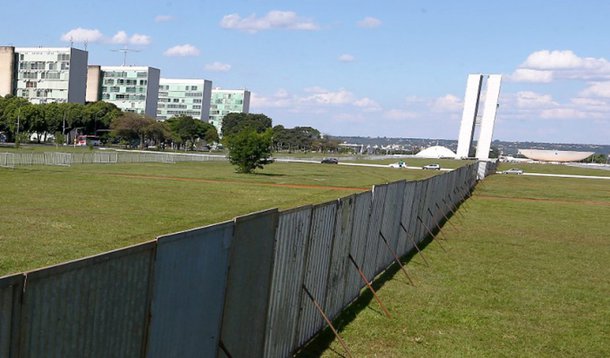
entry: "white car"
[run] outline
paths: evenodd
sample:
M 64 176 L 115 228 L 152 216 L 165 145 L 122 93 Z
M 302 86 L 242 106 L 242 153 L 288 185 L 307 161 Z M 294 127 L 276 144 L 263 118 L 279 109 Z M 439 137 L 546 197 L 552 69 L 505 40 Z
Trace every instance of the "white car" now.
M 440 170 L 440 168 L 441 168 L 439 164 L 430 164 L 423 166 L 422 169 L 427 170 Z
M 388 165 L 389 167 L 394 168 L 407 168 L 407 164 L 406 163 L 401 161 L 402 162 L 393 163 Z
M 523 174 L 523 170 L 516 168 L 513 168 L 503 171 L 503 174 L 512 174 L 521 175 Z

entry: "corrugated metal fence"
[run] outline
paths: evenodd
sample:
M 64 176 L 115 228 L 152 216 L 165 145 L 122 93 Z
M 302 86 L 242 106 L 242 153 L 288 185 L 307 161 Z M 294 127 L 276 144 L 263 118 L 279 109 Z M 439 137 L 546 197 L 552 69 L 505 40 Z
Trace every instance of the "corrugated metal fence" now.
M 479 165 L 473 164 L 424 180 L 376 185 L 372 190 L 314 206 L 306 206 L 282 212 L 274 209 L 239 217 L 232 221 L 160 237 L 151 242 L 35 271 L 0 278 L 0 357 L 196 357 L 287 357 L 309 340 L 326 325 L 307 291 L 332 320 L 358 296 L 365 284 L 357 271 L 356 264 L 370 282 L 394 262 L 394 252 L 402 257 L 428 236 L 460 202 L 467 198 L 476 183 Z M 97 157 L 100 162 L 120 162 L 120 156 Z M 64 163 L 60 156 L 52 161 Z
M 127 163 L 142 163 L 146 162 L 167 163 L 187 162 L 222 161 L 229 160 L 225 157 L 220 155 L 192 154 L 179 153 L 124 151 L 94 151 L 90 152 L 63 153 L 61 152 L 32 152 L 0 153 L 0 167 L 4 167 L 13 168 L 17 166 L 36 165 L 49 165 L 70 166 L 74 164 L 104 164 Z

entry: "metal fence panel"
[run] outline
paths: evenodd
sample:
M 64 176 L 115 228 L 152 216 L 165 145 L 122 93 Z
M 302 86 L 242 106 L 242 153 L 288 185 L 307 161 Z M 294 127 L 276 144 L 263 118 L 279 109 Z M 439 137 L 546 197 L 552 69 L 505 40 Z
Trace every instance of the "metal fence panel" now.
M 414 219 L 416 223 L 414 227 L 415 228 L 414 237 L 415 242 L 419 244 L 425 236 L 425 231 L 424 226 L 420 220 L 421 214 L 425 205 L 425 198 L 427 185 L 427 181 L 423 180 L 417 182 L 417 204 L 415 208 L 416 210 L 413 215 L 413 219 Z
M 364 258 L 366 249 L 366 239 L 368 231 L 369 219 L 372 201 L 372 191 L 355 194 L 352 230 L 352 239 L 350 248 L 350 252 L 355 261 L 360 265 L 364 262 Z M 347 303 L 352 301 L 358 297 L 361 288 L 365 285 L 355 267 L 350 263 L 346 270 L 346 284 L 344 301 Z
M 72 162 L 72 156 L 70 153 L 48 152 L 44 152 L 44 165 L 70 166 Z
M 380 229 L 382 224 L 385 201 L 388 185 L 384 184 L 385 185 L 375 185 L 373 188 L 373 196 L 370 219 L 368 228 L 366 248 L 364 262 L 362 265 L 362 269 L 366 277 L 370 282 L 377 274 L 379 272 L 377 266 L 377 258 L 378 252 L 382 245 L 384 245 L 380 238 Z
M 399 228 L 403 204 L 403 200 L 405 185 L 405 181 L 399 181 L 388 184 L 388 187 L 385 202 L 384 213 L 380 232 L 386 240 L 388 245 L 381 238 L 381 244 L 378 255 L 377 264 L 378 270 L 382 270 L 389 266 L 395 259 L 393 254 L 397 252 Z
M 21 357 L 142 357 L 145 340 L 150 298 L 150 279 L 156 242 L 151 242 L 100 255 L 27 273 L 21 318 Z
M 410 235 L 414 234 L 412 233 L 413 224 L 411 218 L 413 212 L 416 181 L 410 181 L 405 183 L 403 194 L 402 207 L 399 225 L 398 237 L 397 254 L 401 257 L 407 254 L 413 247 Z
M 327 294 L 325 308 L 327 315 L 332 318 L 336 316 L 346 304 L 344 298 L 347 270 L 351 264 L 349 258 L 352 235 L 354 198 L 355 199 L 354 195 L 342 198 L 337 201 L 337 211 L 334 232 L 334 236 L 327 289 Z
M 231 246 L 228 277 L 221 334 L 221 339 L 231 356 L 236 357 L 262 356 L 264 347 L 266 321 L 270 290 L 274 252 L 275 234 L 278 221 L 278 213 L 277 208 L 236 218 L 233 242 Z
M 17 357 L 17 352 L 19 337 L 19 330 L 21 303 L 21 298 L 25 276 L 22 273 L 17 275 L 7 276 L 0 278 L 0 357 L 9 357 L 7 358 Z
M 299 309 L 301 304 L 303 277 L 305 258 L 305 249 L 309 235 L 312 213 L 312 206 L 303 207 L 280 213 L 276 237 L 276 245 L 272 280 L 267 329 L 267 338 L 265 344 L 265 357 L 288 357 L 295 347 L 293 346 L 296 334 Z
M 0 153 L 0 167 L 10 168 L 14 168 L 15 166 L 15 154 L 13 153 Z
M 335 201 L 314 206 L 312 216 L 310 234 L 306 251 L 306 257 L 304 277 L 304 284 L 316 300 L 322 305 L 326 299 L 326 291 L 334 231 L 337 207 L 336 201 Z M 296 341 L 295 346 L 300 347 L 324 326 L 324 320 L 316 309 L 314 305 L 305 293 L 301 291 L 301 310 L 298 321 Z
M 216 356 L 219 341 L 228 266 L 228 255 L 233 232 L 234 222 L 229 222 L 158 237 L 154 274 L 153 293 L 147 351 L 147 357 L 193 357 L 197 356 L 210 357 Z

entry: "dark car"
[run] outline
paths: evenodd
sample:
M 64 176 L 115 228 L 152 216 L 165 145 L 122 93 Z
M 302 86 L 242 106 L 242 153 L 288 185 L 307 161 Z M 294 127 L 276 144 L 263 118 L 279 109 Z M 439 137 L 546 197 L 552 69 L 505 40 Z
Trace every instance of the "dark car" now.
M 323 164 L 338 164 L 339 162 L 337 158 L 323 158 L 321 162 Z

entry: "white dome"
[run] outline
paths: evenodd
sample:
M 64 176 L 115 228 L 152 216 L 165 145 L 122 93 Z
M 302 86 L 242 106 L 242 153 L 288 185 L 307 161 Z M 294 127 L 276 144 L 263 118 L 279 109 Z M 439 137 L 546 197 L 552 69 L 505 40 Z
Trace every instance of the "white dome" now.
M 596 153 L 592 152 L 563 151 L 553 150 L 547 150 L 525 149 L 519 149 L 518 152 L 526 157 L 530 159 L 541 161 L 566 162 L 571 162 L 583 160 Z
M 449 149 L 445 147 L 441 146 L 433 146 L 423 150 L 416 154 L 417 157 L 428 158 L 455 158 L 456 154 Z

